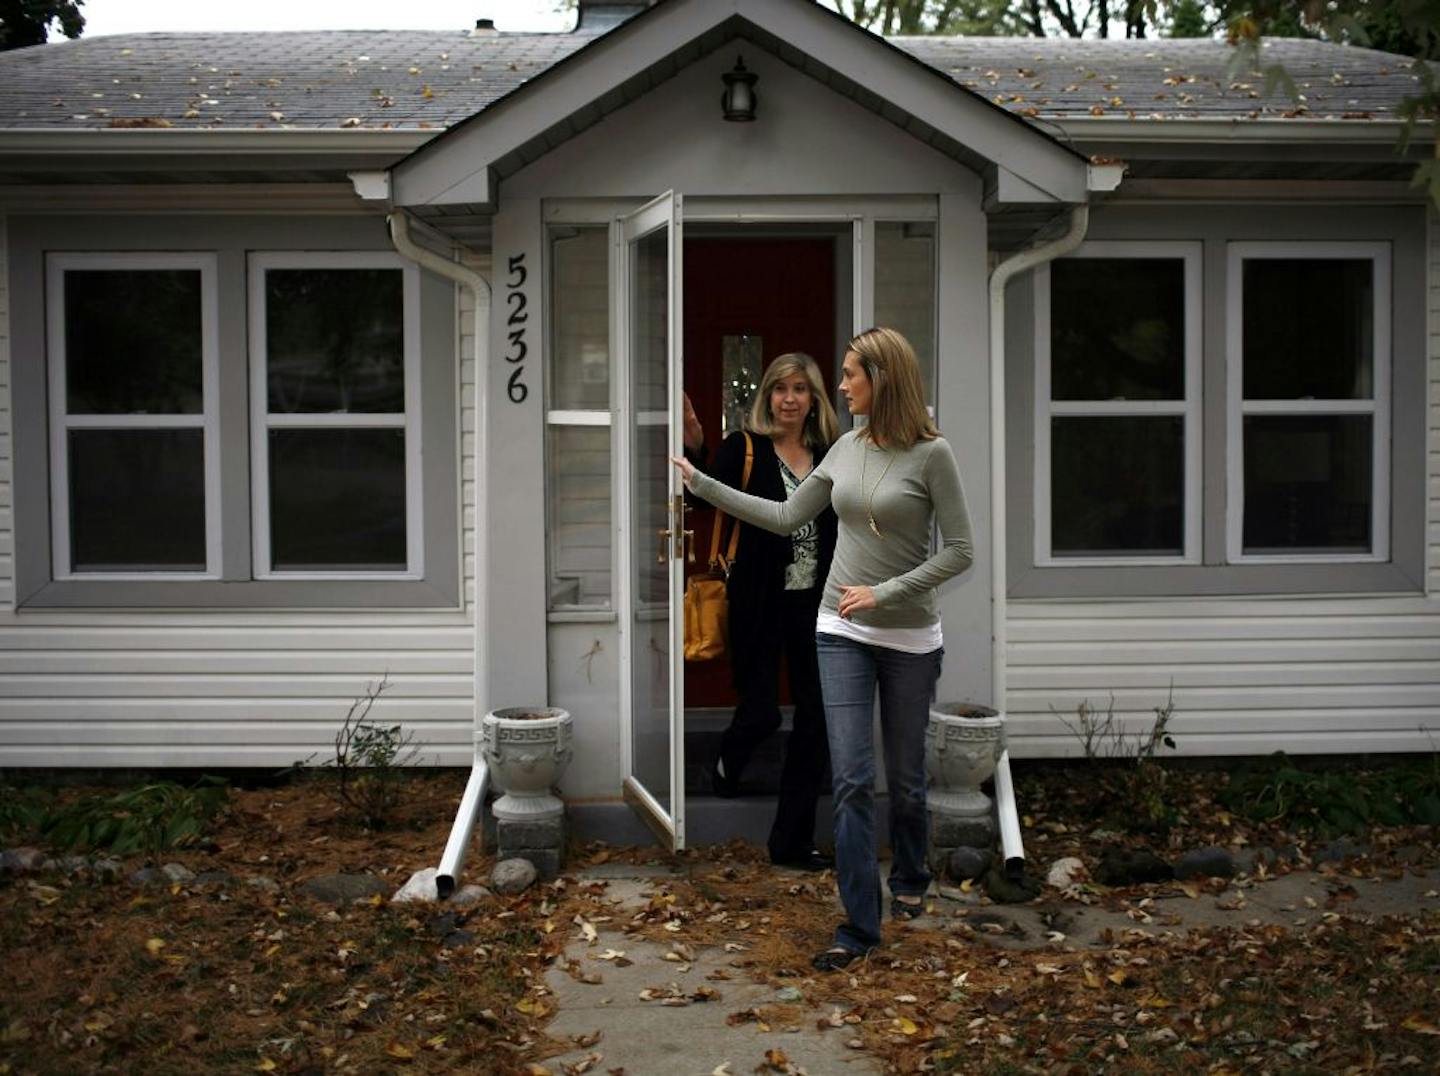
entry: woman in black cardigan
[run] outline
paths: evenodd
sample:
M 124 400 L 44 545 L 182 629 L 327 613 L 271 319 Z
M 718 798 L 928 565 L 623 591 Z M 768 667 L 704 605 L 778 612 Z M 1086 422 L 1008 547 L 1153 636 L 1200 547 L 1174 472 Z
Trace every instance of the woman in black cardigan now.
M 727 585 L 732 676 L 739 701 L 711 769 L 712 785 L 719 796 L 735 796 L 741 774 L 758 744 L 780 727 L 779 686 L 781 656 L 787 660 L 795 720 L 786 749 L 776 816 L 768 842 L 772 862 L 818 871 L 832 862 L 814 848 L 816 806 L 829 759 L 815 643 L 815 625 L 819 601 L 834 550 L 838 520 L 829 508 L 818 519 L 786 537 L 741 523 L 737 552 Z M 838 434 L 838 422 L 815 360 L 800 352 L 774 358 L 764 373 L 747 423 L 754 456 L 747 492 L 781 502 L 817 466 Z M 709 474 L 735 489 L 741 488 L 746 447 L 745 436 L 737 431 L 721 444 Z M 686 448 L 697 455 L 703 448 L 703 433 L 686 400 Z

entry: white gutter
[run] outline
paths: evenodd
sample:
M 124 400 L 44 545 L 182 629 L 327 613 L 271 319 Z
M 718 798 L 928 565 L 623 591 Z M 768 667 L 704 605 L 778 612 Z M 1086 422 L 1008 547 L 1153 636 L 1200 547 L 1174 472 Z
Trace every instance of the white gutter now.
M 1127 116 L 1071 116 L 1041 116 L 1044 125 L 1060 127 L 1070 138 L 1086 140 L 1191 144 L 1207 142 L 1245 144 L 1347 144 L 1391 147 L 1397 142 L 1406 125 L 1398 120 L 1355 120 L 1312 118 L 1233 118 L 1221 119 L 1168 116 L 1161 119 L 1131 118 Z M 1430 130 L 1432 123 L 1417 123 L 1417 143 L 1424 140 L 1419 135 Z
M 1088 227 L 1089 205 L 1080 205 L 1072 210 L 1068 231 L 1058 239 L 1024 251 L 1000 263 L 991 273 L 989 286 L 990 316 L 991 538 L 992 580 L 992 706 L 1004 715 L 1007 689 L 1007 613 L 1005 411 L 1005 287 L 1013 277 L 1075 249 L 1082 242 Z M 1024 852 L 1007 746 L 1003 747 L 995 771 L 995 787 L 998 821 L 1006 872 L 1014 879 L 1024 870 Z M 1104 183 L 1118 182 L 1119 172 L 1108 165 Z M 1092 165 L 1091 190 L 1096 188 L 1096 169 Z
M 491 295 L 490 283 L 478 272 L 418 245 L 409 234 L 409 216 L 401 209 L 394 209 L 387 218 L 392 242 L 399 253 L 424 268 L 471 290 L 474 308 L 475 372 L 475 443 L 480 457 L 475 468 L 476 502 L 474 511 L 475 579 L 472 606 L 474 622 L 474 672 L 473 677 L 474 721 L 472 770 L 437 871 L 437 893 L 443 900 L 453 893 L 465 859 L 472 832 L 484 802 L 489 777 L 481 746 L 481 722 L 490 698 L 490 681 L 488 609 L 484 588 L 488 575 L 488 492 L 486 488 L 484 456 L 488 427 L 488 379 L 483 358 L 487 349 Z M 372 178 L 353 177 L 358 192 L 374 195 L 378 190 L 366 187 Z

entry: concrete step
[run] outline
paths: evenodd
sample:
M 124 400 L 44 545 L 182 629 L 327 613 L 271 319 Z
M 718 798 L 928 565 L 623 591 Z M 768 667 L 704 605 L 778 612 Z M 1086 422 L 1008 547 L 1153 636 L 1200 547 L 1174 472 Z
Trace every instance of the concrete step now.
M 687 793 L 692 797 L 713 795 L 711 767 L 718 753 L 722 733 L 730 722 L 732 710 L 687 710 L 685 728 L 685 769 Z M 741 776 L 741 796 L 775 796 L 779 790 L 791 717 L 787 707 L 781 729 L 761 743 Z M 829 786 L 828 771 L 823 784 Z

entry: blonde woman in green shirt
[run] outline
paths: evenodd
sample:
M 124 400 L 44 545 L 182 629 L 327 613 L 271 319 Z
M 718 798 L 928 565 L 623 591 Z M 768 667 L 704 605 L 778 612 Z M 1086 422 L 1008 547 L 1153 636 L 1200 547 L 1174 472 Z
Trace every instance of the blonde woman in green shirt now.
M 837 877 L 846 919 L 835 932 L 834 944 L 811 961 L 818 970 L 839 970 L 880 944 L 881 899 L 875 814 L 874 696 L 878 686 L 890 803 L 889 832 L 893 863 L 888 879 L 893 919 L 919 916 L 931 878 L 925 864 L 927 818 L 924 773 L 924 733 L 944 652 L 934 588 L 968 568 L 972 561 L 971 529 L 956 459 L 926 411 L 917 359 L 909 342 L 895 329 L 873 328 L 851 339 L 844 357 L 840 389 L 852 414 L 867 416 L 867 425 L 844 435 L 787 500 L 778 503 L 740 493 L 702 474 L 681 458 L 674 461 L 692 492 L 744 521 L 786 535 L 832 505 L 839 518 L 837 545 L 817 618 L 817 646 L 832 766 Z M 930 536 L 937 523 L 943 542 L 931 555 Z

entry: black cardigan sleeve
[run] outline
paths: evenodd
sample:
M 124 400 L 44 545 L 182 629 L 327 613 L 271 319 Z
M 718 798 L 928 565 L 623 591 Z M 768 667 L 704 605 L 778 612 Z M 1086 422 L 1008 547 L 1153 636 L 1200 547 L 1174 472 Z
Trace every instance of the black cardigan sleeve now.
M 713 462 L 709 467 L 704 467 L 691 456 L 687 456 L 696 466 L 707 474 L 730 487 L 740 490 L 744 467 L 745 449 L 745 435 L 738 431 L 725 438 L 717 450 Z M 709 507 L 714 507 L 698 495 L 694 495 L 694 500 Z

